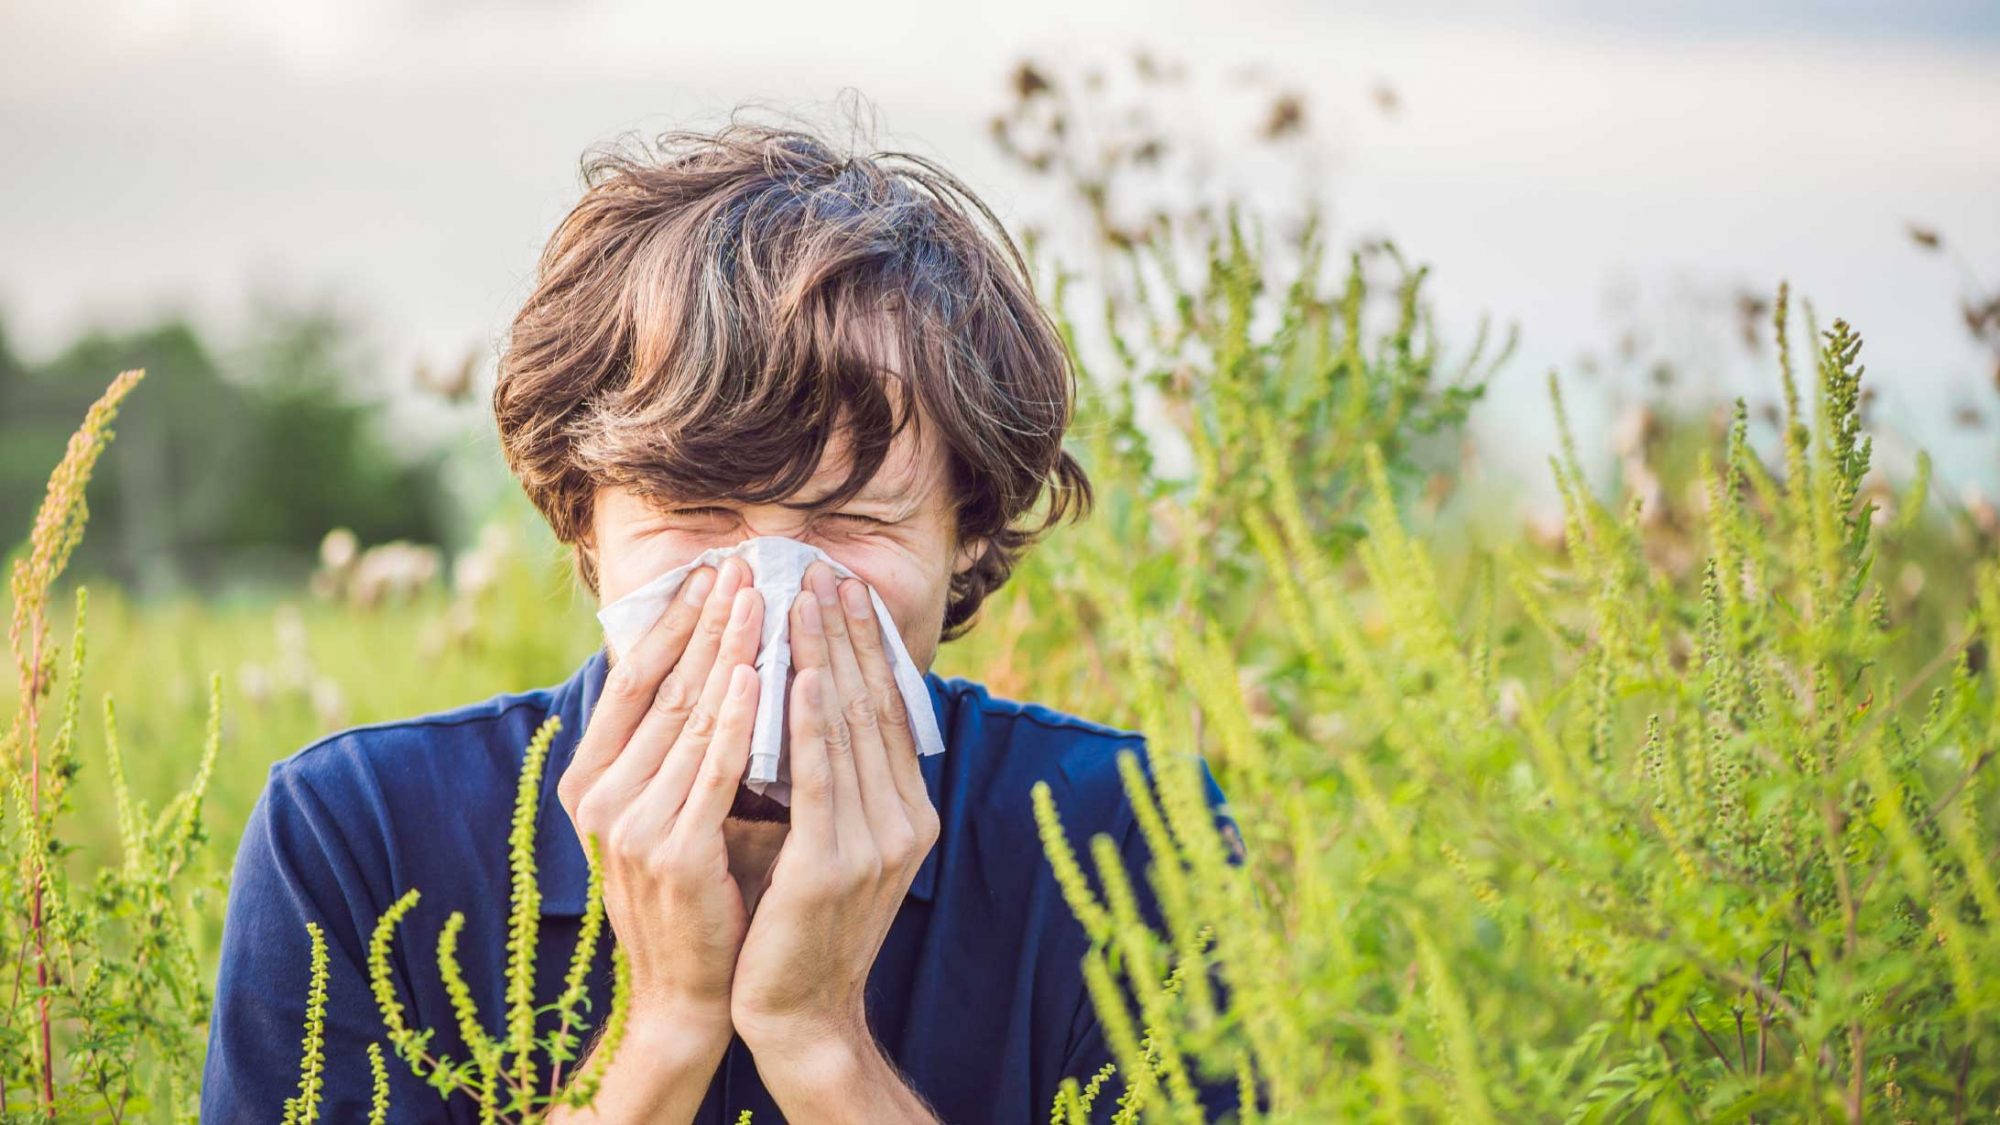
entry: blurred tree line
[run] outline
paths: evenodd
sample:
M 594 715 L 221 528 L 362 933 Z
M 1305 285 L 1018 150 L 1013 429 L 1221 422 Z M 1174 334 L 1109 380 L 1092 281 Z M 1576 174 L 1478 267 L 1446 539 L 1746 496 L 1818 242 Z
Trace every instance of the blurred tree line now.
M 173 317 L 131 331 L 89 331 L 44 363 L 31 364 L 15 353 L 0 323 L 0 541 L 9 551 L 26 538 L 49 470 L 60 460 L 69 434 L 110 375 L 137 366 L 149 371 L 143 388 L 117 422 L 118 434 L 90 485 L 91 534 L 79 547 L 72 572 L 81 580 L 103 575 L 143 595 L 296 581 L 311 568 L 321 538 L 333 527 L 349 527 L 365 543 L 397 539 L 440 544 L 448 535 L 451 511 L 441 452 L 397 449 L 381 430 L 379 406 L 357 394 L 366 374 L 351 325 L 329 310 L 276 309 L 259 312 L 245 345 L 222 351 L 185 318 Z

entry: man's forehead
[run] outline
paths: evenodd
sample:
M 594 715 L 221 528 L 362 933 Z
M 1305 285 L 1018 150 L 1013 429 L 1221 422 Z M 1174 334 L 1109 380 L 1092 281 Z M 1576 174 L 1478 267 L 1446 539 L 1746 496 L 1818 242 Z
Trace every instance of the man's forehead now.
M 880 465 L 855 496 L 857 500 L 897 499 L 921 495 L 935 484 L 937 464 L 933 444 L 924 438 L 916 424 L 903 428 L 891 442 Z M 808 501 L 829 495 L 845 481 L 852 469 L 850 436 L 845 428 L 836 431 L 811 478 L 795 495 L 796 500 Z
M 945 465 L 938 446 L 914 424 L 904 427 L 892 440 L 876 470 L 847 502 L 875 502 L 913 510 L 941 484 Z M 830 498 L 846 481 L 852 468 L 850 435 L 844 427 L 835 431 L 811 476 L 793 492 L 776 502 L 809 507 Z M 655 503 L 677 505 L 727 501 L 727 495 L 681 494 L 656 491 L 650 495 Z
M 934 487 L 945 466 L 924 422 L 927 415 L 915 394 L 905 394 L 891 407 L 899 424 L 879 466 L 853 497 L 855 501 L 905 501 L 914 506 Z M 849 319 L 845 326 L 845 344 L 866 361 L 879 369 L 886 380 L 902 378 L 903 350 L 899 323 L 888 309 L 879 309 Z M 813 475 L 788 499 L 796 503 L 813 503 L 830 495 L 846 481 L 851 469 L 852 432 L 843 410 L 841 423 L 835 426 Z M 903 411 L 915 411 L 905 419 Z

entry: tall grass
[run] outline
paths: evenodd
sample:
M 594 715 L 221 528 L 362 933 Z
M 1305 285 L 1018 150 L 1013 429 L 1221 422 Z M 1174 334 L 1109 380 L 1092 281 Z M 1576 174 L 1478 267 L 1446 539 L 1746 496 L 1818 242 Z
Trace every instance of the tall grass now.
M 1387 245 L 1336 257 L 1315 220 L 1284 240 L 1232 209 L 1207 224 L 1120 231 L 1087 279 L 1058 270 L 1053 294 L 1086 379 L 1074 440 L 1101 497 L 1096 516 L 1039 547 L 939 670 L 1149 734 L 1151 762 L 1122 765 L 1155 864 L 1129 872 L 1103 843 L 1073 855 L 1045 797 L 1032 809 L 1072 908 L 1095 942 L 1084 973 L 1118 1060 L 1110 1073 L 1076 1076 L 1050 1109 L 1055 1121 L 1194 1121 L 1196 1079 L 1239 1082 L 1250 1120 L 1970 1120 L 2000 1105 L 1993 755 L 2000 746 L 2000 568 L 1993 543 L 1924 496 L 1925 475 L 1891 490 L 1871 465 L 1857 333 L 1838 320 L 1822 332 L 1781 296 L 1771 326 L 1785 411 L 1766 459 L 1740 402 L 1714 428 L 1686 418 L 1626 459 L 1648 478 L 1592 483 L 1580 466 L 1596 435 L 1569 433 L 1551 467 L 1565 507 L 1558 543 L 1456 513 L 1457 431 L 1506 347 L 1447 350 L 1425 314 L 1424 277 Z M 107 590 L 60 635 L 48 608 L 85 516 L 84 485 L 134 373 L 84 419 L 13 572 L 9 636 L 16 663 L 0 825 L 8 999 L 0 1008 L 0 1102 L 11 1119 L 168 1121 L 191 1117 L 222 901 L 215 890 L 266 763 L 330 727 L 408 714 L 562 676 L 592 643 L 587 607 L 560 598 L 554 552 L 514 552 L 480 593 L 432 584 L 397 605 L 131 606 Z M 503 1013 L 454 1012 L 471 1057 L 437 1059 L 388 994 L 372 1075 L 407 1064 L 494 1120 L 529 1121 L 588 1094 L 590 1074 L 568 1083 L 584 1022 L 533 1042 L 534 997 L 515 987 Z M 316 1121 L 328 1049 L 309 1015 L 290 1121 Z M 1239 866 L 1204 810 L 1194 754 L 1215 768 L 1248 848 Z M 493 832 L 513 843 L 517 917 L 532 917 L 532 802 Z M 428 940 L 448 986 L 457 974 L 456 923 Z M 390 910 L 374 934 L 378 984 L 405 912 Z M 1163 906 L 1164 932 L 1142 923 L 1134 891 L 1144 880 Z M 86 707 L 89 674 L 126 702 Z M 509 979 L 530 975 L 517 934 Z
M 12 563 L 9 642 L 17 672 L 17 699 L 3 757 L 8 799 L 0 826 L 0 900 L 10 904 L 0 920 L 0 948 L 11 971 L 0 1016 L 0 1104 L 10 1118 L 101 1120 L 192 1120 L 202 1023 L 206 1018 L 209 974 L 195 953 L 189 916 L 199 910 L 220 911 L 220 895 L 205 896 L 190 863 L 207 844 L 203 806 L 220 739 L 220 686 L 211 684 L 205 732 L 190 740 L 183 762 L 194 778 L 157 811 L 130 792 L 110 696 L 102 700 L 101 765 L 113 798 L 109 817 L 117 838 L 116 857 L 82 873 L 69 869 L 72 782 L 84 766 L 83 742 L 94 727 L 83 708 L 85 592 L 78 588 L 66 654 L 49 619 L 49 597 L 88 521 L 84 487 L 111 434 L 110 424 L 143 373 L 130 370 L 116 378 L 87 415 L 52 475 L 25 551 Z
M 0 1108 L 10 1120 L 193 1120 L 212 970 L 197 950 L 198 919 L 220 914 L 221 896 L 209 896 L 193 862 L 208 842 L 202 809 L 222 742 L 221 676 L 211 676 L 206 724 L 191 782 L 156 813 L 131 792 L 111 697 L 103 698 L 103 771 L 112 800 L 117 859 L 87 864 L 89 880 L 75 879 L 64 834 L 75 822 L 71 782 L 79 775 L 87 592 L 78 587 L 66 661 L 48 616 L 48 600 L 87 524 L 86 488 L 120 405 L 144 375 L 135 369 L 118 376 L 87 415 L 53 474 L 25 551 L 12 565 L 9 641 L 18 676 L 15 710 L 4 747 L 10 804 L 1 823 L 6 901 L 22 905 L 5 913 L 0 936 L 15 972 L 0 1031 Z M 472 1058 L 453 1061 L 430 1052 L 431 1031 L 406 1025 L 387 962 L 395 930 L 422 893 L 413 887 L 379 920 L 370 944 L 371 981 L 394 1052 L 445 1097 L 464 1091 L 479 1105 L 482 1121 L 533 1122 L 557 1106 L 587 1105 L 621 1038 L 627 975 L 622 951 L 614 950 L 615 991 L 591 1058 L 564 1082 L 563 1065 L 581 1055 L 586 977 L 605 918 L 593 840 L 589 896 L 579 943 L 555 1007 L 557 1028 L 545 1036 L 535 1034 L 535 922 L 539 907 L 533 847 L 541 766 L 558 723 L 551 718 L 526 750 L 509 842 L 513 884 L 506 1035 L 488 1036 L 459 969 L 455 940 L 466 918 L 455 911 L 438 938 L 437 959 Z M 322 931 L 308 922 L 311 961 L 297 1094 L 284 1105 L 284 1125 L 307 1125 L 318 1120 L 326 1062 L 323 1023 L 329 968 Z M 377 1043 L 366 1050 L 374 1085 L 372 1119 L 384 1122 L 389 1112 L 386 1061 Z M 61 681 L 61 714 L 51 729 L 44 708 Z M 537 1054 L 552 1064 L 545 1089 L 538 1084 Z
M 1153 470 L 1148 435 L 1124 424 L 1123 389 L 1094 401 L 1092 471 L 1113 483 L 1109 517 L 1035 559 L 1003 609 L 1002 651 L 1058 651 L 1059 623 L 1088 623 L 1085 667 L 1009 662 L 1021 693 L 1082 693 L 1152 738 L 1154 779 L 1128 763 L 1127 785 L 1158 862 L 1147 872 L 1124 872 L 1112 847 L 1072 856 L 1045 800 L 1037 803 L 1052 864 L 1096 946 L 1086 973 L 1130 1092 L 1119 1107 L 1096 1106 L 1086 1075 L 1057 1102 L 1056 1120 L 1199 1120 L 1189 1075 L 1237 1076 L 1254 1120 L 1965 1120 L 2000 1104 L 1992 757 L 2000 742 L 2000 686 L 1987 655 L 2000 633 L 2000 566 L 1981 542 L 1956 539 L 1934 558 L 1922 476 L 1882 507 L 1861 419 L 1860 337 L 1842 321 L 1818 335 L 1804 388 L 1793 371 L 1785 294 L 1774 319 L 1786 409 L 1780 464 L 1753 455 L 1743 403 L 1700 461 L 1698 503 L 1663 519 L 1661 498 L 1607 504 L 1585 479 L 1568 425 L 1554 470 L 1566 511 L 1561 548 L 1472 547 L 1446 572 L 1411 521 L 1403 446 L 1430 389 L 1400 321 L 1379 337 L 1287 290 L 1263 340 L 1241 334 L 1263 289 L 1228 267 L 1235 237 L 1211 247 L 1215 284 L 1183 326 L 1218 358 L 1162 411 L 1197 455 L 1177 478 Z M 1240 870 L 1202 810 L 1194 752 L 1213 762 L 1250 845 Z M 1150 877 L 1170 932 L 1139 925 L 1128 883 Z M 1950 621 L 1946 644 L 1920 622 Z
M 411 1028 L 396 989 L 390 954 L 396 931 L 421 898 L 420 888 L 410 888 L 376 921 L 369 945 L 370 984 L 395 1053 L 445 1099 L 462 1093 L 476 1105 L 482 1125 L 522 1125 L 543 1120 L 555 1108 L 589 1106 L 622 1040 L 629 1000 L 629 965 L 622 947 L 612 947 L 612 995 L 589 1058 L 565 1080 L 564 1066 L 582 1056 L 587 977 L 606 923 L 599 844 L 594 835 L 585 841 L 589 872 L 585 909 L 562 992 L 547 1009 L 535 1005 L 534 987 L 540 901 L 534 846 L 543 765 L 560 721 L 552 716 L 542 725 L 525 751 L 508 838 L 511 881 L 504 1035 L 491 1034 L 464 979 L 456 946 L 466 918 L 454 910 L 438 935 L 436 961 L 470 1057 L 459 1061 L 432 1053 L 433 1029 Z M 555 1012 L 556 1029 L 543 1037 L 535 1033 L 536 1018 L 546 1009 Z M 377 1082 L 375 1104 L 378 1115 L 386 1111 L 386 1086 Z M 536 1066 L 538 1055 L 551 1066 L 545 1080 Z

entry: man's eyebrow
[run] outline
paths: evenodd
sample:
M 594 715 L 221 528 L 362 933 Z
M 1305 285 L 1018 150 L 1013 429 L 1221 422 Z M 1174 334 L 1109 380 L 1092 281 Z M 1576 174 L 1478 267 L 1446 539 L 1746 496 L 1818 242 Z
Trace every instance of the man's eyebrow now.
M 898 504 L 906 500 L 916 500 L 925 490 L 925 484 L 916 474 L 906 473 L 892 478 L 889 474 L 879 471 L 843 503 L 857 503 L 874 502 Z M 819 499 L 807 502 L 808 506 L 826 506 L 826 500 L 836 491 L 836 487 L 827 489 L 824 495 Z
M 898 500 L 909 496 L 914 491 L 903 482 L 884 481 L 880 476 L 872 480 L 857 493 L 855 499 L 859 501 L 887 501 Z
M 914 482 L 889 479 L 879 472 L 853 495 L 843 500 L 843 504 L 877 502 L 899 505 L 906 500 L 914 500 L 924 490 Z M 734 502 L 724 496 L 678 496 L 655 494 L 646 498 L 650 505 L 662 510 L 687 507 L 712 506 Z M 817 499 L 802 499 L 796 494 L 780 502 L 802 509 L 827 507 L 838 485 L 826 488 Z
M 899 516 L 907 508 L 914 509 L 917 497 L 907 490 L 870 486 L 838 505 L 833 505 L 823 501 L 815 502 L 811 507 L 828 509 L 853 505 L 875 505 L 893 509 Z

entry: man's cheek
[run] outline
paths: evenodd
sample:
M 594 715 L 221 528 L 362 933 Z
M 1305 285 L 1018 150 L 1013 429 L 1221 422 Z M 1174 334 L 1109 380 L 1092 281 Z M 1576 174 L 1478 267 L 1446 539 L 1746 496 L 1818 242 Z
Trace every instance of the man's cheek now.
M 690 561 L 710 547 L 727 545 L 724 541 L 704 542 L 701 536 L 678 532 L 654 534 L 617 544 L 600 557 L 600 601 L 607 604 L 667 572 Z
M 920 668 L 927 668 L 927 654 L 933 649 L 936 632 L 942 621 L 943 595 L 916 565 L 896 550 L 878 550 L 871 555 L 851 550 L 845 553 L 833 546 L 822 545 L 822 549 L 848 569 L 880 598 L 906 647 Z

